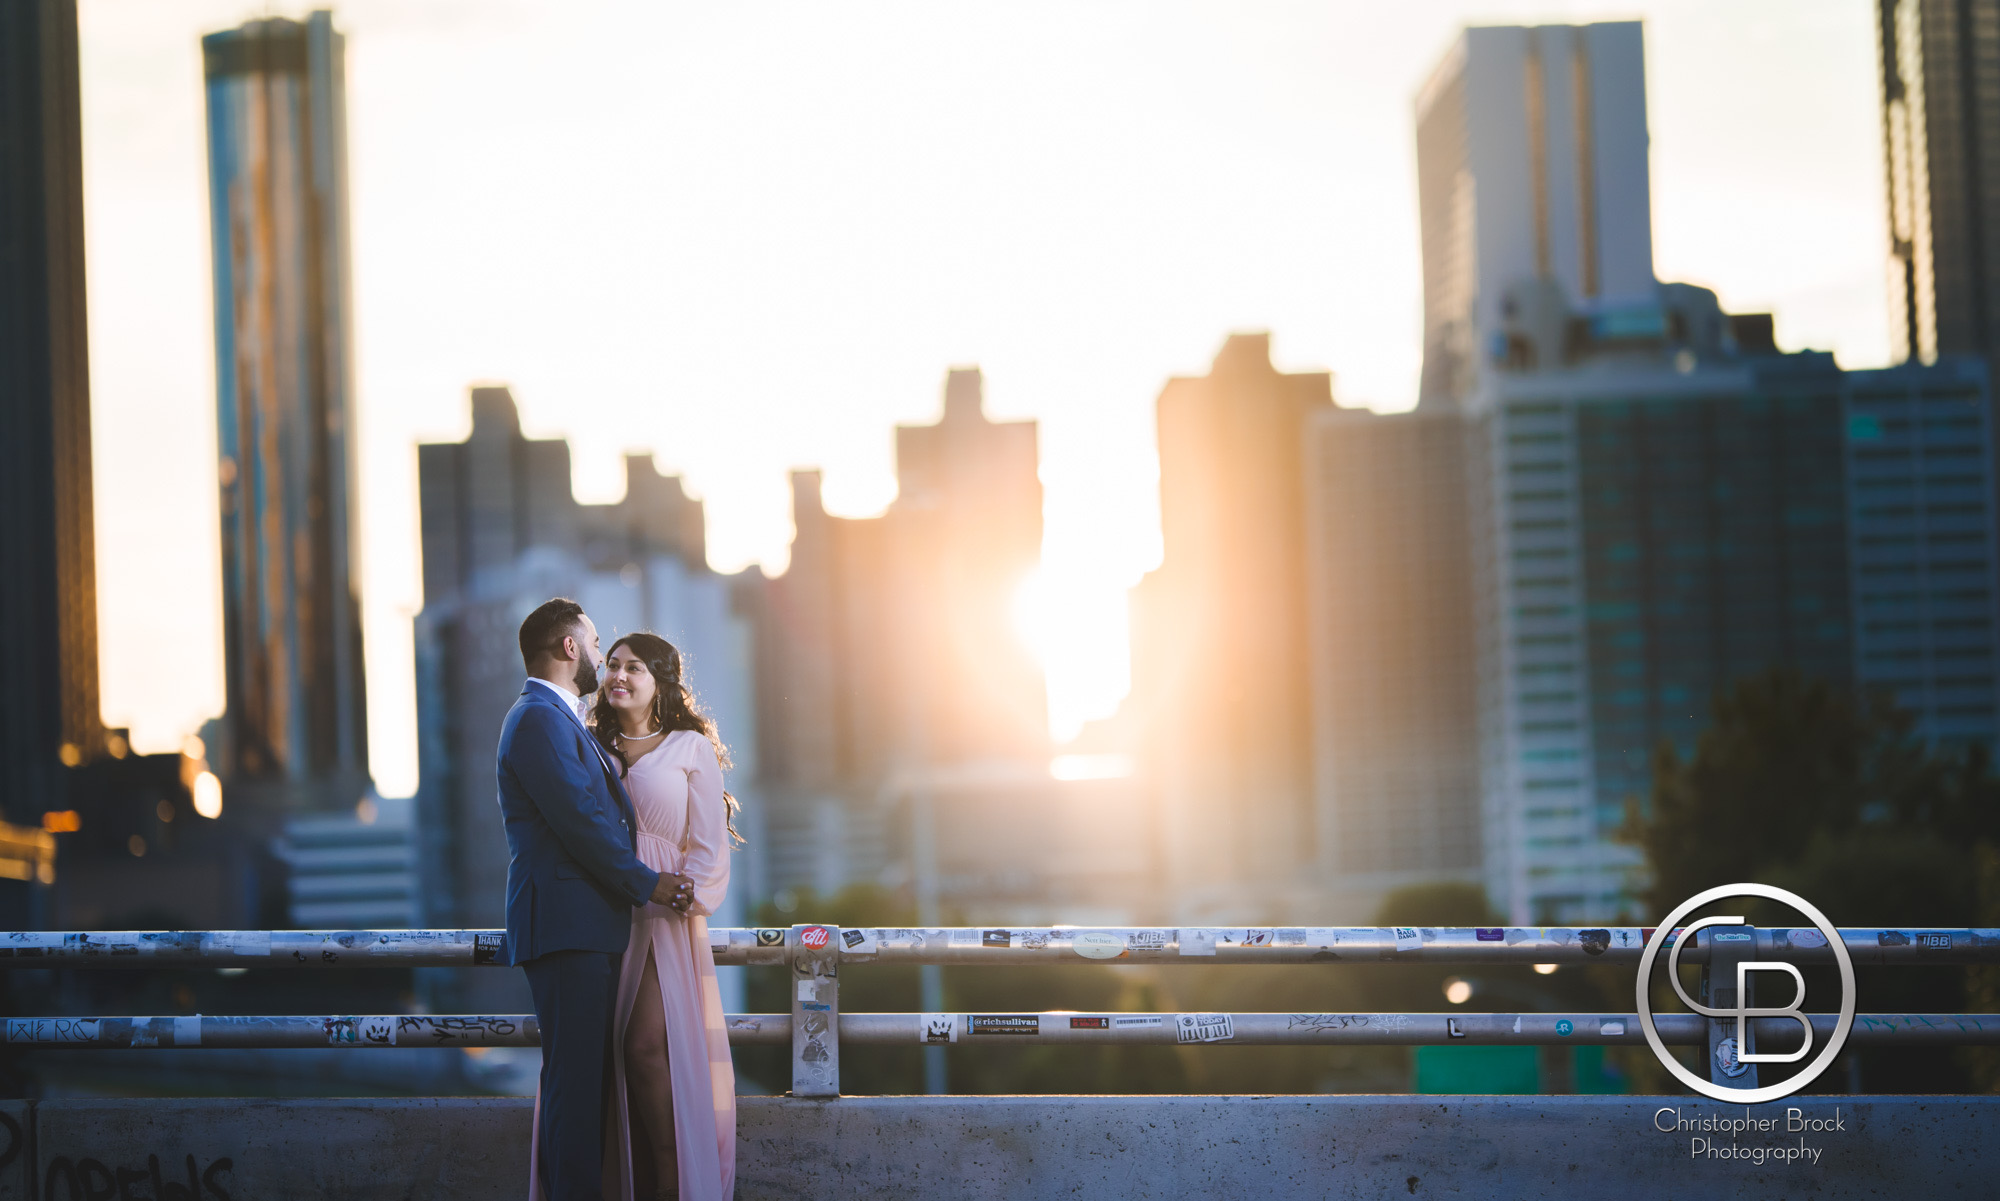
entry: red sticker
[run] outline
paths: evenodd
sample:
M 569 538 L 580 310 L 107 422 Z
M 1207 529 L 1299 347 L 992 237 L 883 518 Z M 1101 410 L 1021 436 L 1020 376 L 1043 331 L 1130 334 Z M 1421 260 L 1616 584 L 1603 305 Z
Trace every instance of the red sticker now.
M 802 946 L 813 949 L 825 948 L 830 942 L 830 931 L 824 927 L 815 926 L 806 928 L 801 932 L 799 941 Z
M 1100 1016 L 1098 1017 L 1070 1017 L 1069 1024 L 1071 1029 L 1109 1029 L 1109 1018 Z

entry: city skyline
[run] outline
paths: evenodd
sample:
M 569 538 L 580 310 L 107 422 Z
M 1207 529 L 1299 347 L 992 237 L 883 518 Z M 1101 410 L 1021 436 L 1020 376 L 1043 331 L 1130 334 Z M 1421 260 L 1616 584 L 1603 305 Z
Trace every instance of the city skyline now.
M 1123 690 L 1125 588 L 1159 559 L 1150 402 L 1170 374 L 1199 374 L 1231 330 L 1270 328 L 1281 370 L 1332 369 L 1336 401 L 1394 409 L 1414 403 L 1420 328 L 1412 98 L 1460 24 L 1629 16 L 1601 5 L 1439 5 L 1399 19 L 1348 7 L 1230 19 L 1171 10 L 1137 31 L 1122 10 L 1078 19 L 1052 47 L 1027 24 L 906 13 L 856 25 L 882 85 L 848 93 L 830 116 L 786 108 L 817 76 L 759 98 L 762 74 L 700 104 L 701 66 L 673 59 L 656 77 L 567 97 L 556 80 L 512 95 L 499 83 L 550 30 L 521 10 L 499 10 L 462 65 L 436 62 L 435 47 L 470 9 L 350 4 L 335 13 L 350 37 L 371 746 L 385 793 L 414 785 L 408 617 L 415 610 L 414 441 L 461 437 L 466 385 L 509 378 L 533 433 L 573 440 L 578 496 L 607 501 L 622 491 L 621 451 L 648 446 L 708 504 L 711 563 L 779 569 L 788 536 L 786 468 L 824 467 L 828 508 L 845 516 L 879 512 L 893 496 L 892 426 L 935 419 L 938 373 L 974 361 L 986 369 L 994 416 L 1042 420 L 1048 607 L 1063 611 L 1070 678 L 1051 681 L 1058 724 L 1104 711 Z M 221 706 L 209 415 L 197 35 L 258 15 L 241 4 L 183 5 L 168 16 L 101 2 L 84 6 L 85 121 L 101 500 L 107 715 L 146 747 L 172 742 Z M 1717 286 L 1731 309 L 1774 308 L 1781 344 L 1836 349 L 1848 366 L 1882 361 L 1888 344 L 1872 9 L 1766 5 L 1754 21 L 1699 3 L 1646 14 L 1658 274 Z M 679 12 L 653 28 L 669 46 L 741 49 L 750 32 Z M 679 190 L 669 158 L 698 178 L 733 137 L 772 147 L 773 167 L 740 163 L 714 187 Z M 568 165 L 607 213 L 579 229 L 534 176 Z M 657 286 L 569 267 L 613 249 L 617 229 L 644 229 L 634 253 Z M 126 591 L 163 555 L 181 562 L 188 589 L 145 614 Z M 1745 84 L 1758 44 L 1806 38 L 1819 49 L 1772 78 Z M 823 30 L 806 18 L 769 36 L 773 72 L 793 71 Z M 858 145 L 840 120 L 899 112 L 918 95 L 939 110 Z M 661 162 L 629 171 L 603 141 L 621 131 L 655 136 Z M 857 219 L 869 196 L 853 169 L 903 188 L 886 215 Z M 564 151 L 562 116 L 601 113 L 611 127 Z M 1061 287 L 1047 286 L 1054 265 L 1088 252 Z M 873 156 L 845 169 L 830 146 Z M 151 187 L 151 212 L 136 212 L 132 188 Z M 519 240 L 478 238 L 512 220 Z M 518 345 L 540 321 L 542 349 Z M 772 191 L 801 172 L 813 187 Z M 858 326 L 842 307 L 880 315 Z

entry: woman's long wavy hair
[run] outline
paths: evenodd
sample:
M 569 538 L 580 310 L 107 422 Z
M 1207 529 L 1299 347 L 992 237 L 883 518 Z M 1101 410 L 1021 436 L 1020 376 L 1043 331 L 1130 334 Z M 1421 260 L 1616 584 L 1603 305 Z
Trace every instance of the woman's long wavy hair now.
M 656 727 L 668 732 L 687 730 L 699 732 L 711 742 L 721 769 L 732 766 L 729 752 L 717 733 L 715 722 L 700 706 L 685 682 L 682 656 L 675 646 L 653 633 L 641 632 L 620 636 L 606 653 L 606 661 L 623 646 L 642 660 L 656 684 L 651 716 Z M 599 688 L 592 710 L 592 730 L 599 743 L 620 761 L 621 775 L 629 773 L 630 765 L 616 735 L 620 728 L 619 718 L 609 702 L 607 689 Z M 734 823 L 741 804 L 725 789 L 725 821 L 729 837 L 736 845 L 744 842 Z

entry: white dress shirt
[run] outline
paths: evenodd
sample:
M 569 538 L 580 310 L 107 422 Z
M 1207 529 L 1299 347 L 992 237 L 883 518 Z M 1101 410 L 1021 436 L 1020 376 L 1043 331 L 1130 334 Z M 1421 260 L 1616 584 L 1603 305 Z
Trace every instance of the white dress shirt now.
M 566 708 L 576 716 L 579 722 L 587 725 L 585 702 L 578 694 L 566 687 L 538 677 L 529 677 L 529 683 L 540 685 L 554 693 L 564 704 Z

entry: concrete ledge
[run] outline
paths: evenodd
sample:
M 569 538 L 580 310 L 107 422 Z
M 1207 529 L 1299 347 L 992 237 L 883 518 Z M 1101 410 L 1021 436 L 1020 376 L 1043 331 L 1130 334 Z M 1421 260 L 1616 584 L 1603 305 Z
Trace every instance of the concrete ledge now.
M 1339 1198 L 1474 1196 L 1597 1198 L 1982 1196 L 2000 1176 L 2000 1097 L 1800 1098 L 1747 1111 L 1773 1131 L 1657 1130 L 1656 1110 L 1679 1110 L 1659 1120 L 1743 1119 L 1746 1109 L 1674 1097 L 1058 1097 L 846 1098 L 827 1102 L 741 1097 L 738 1195 L 748 1201 L 770 1198 Z M 436 1201 L 514 1196 L 524 1191 L 531 1102 L 515 1099 L 450 1098 L 423 1100 L 106 1099 L 0 1103 L 25 1136 L 12 1160 L 0 1145 L 0 1199 L 230 1201 L 268 1198 Z M 1695 1140 L 1766 1159 L 1694 1157 Z M 1787 1131 L 1788 1108 L 1838 1129 Z M 1802 1158 L 1774 1160 L 1773 1148 Z

